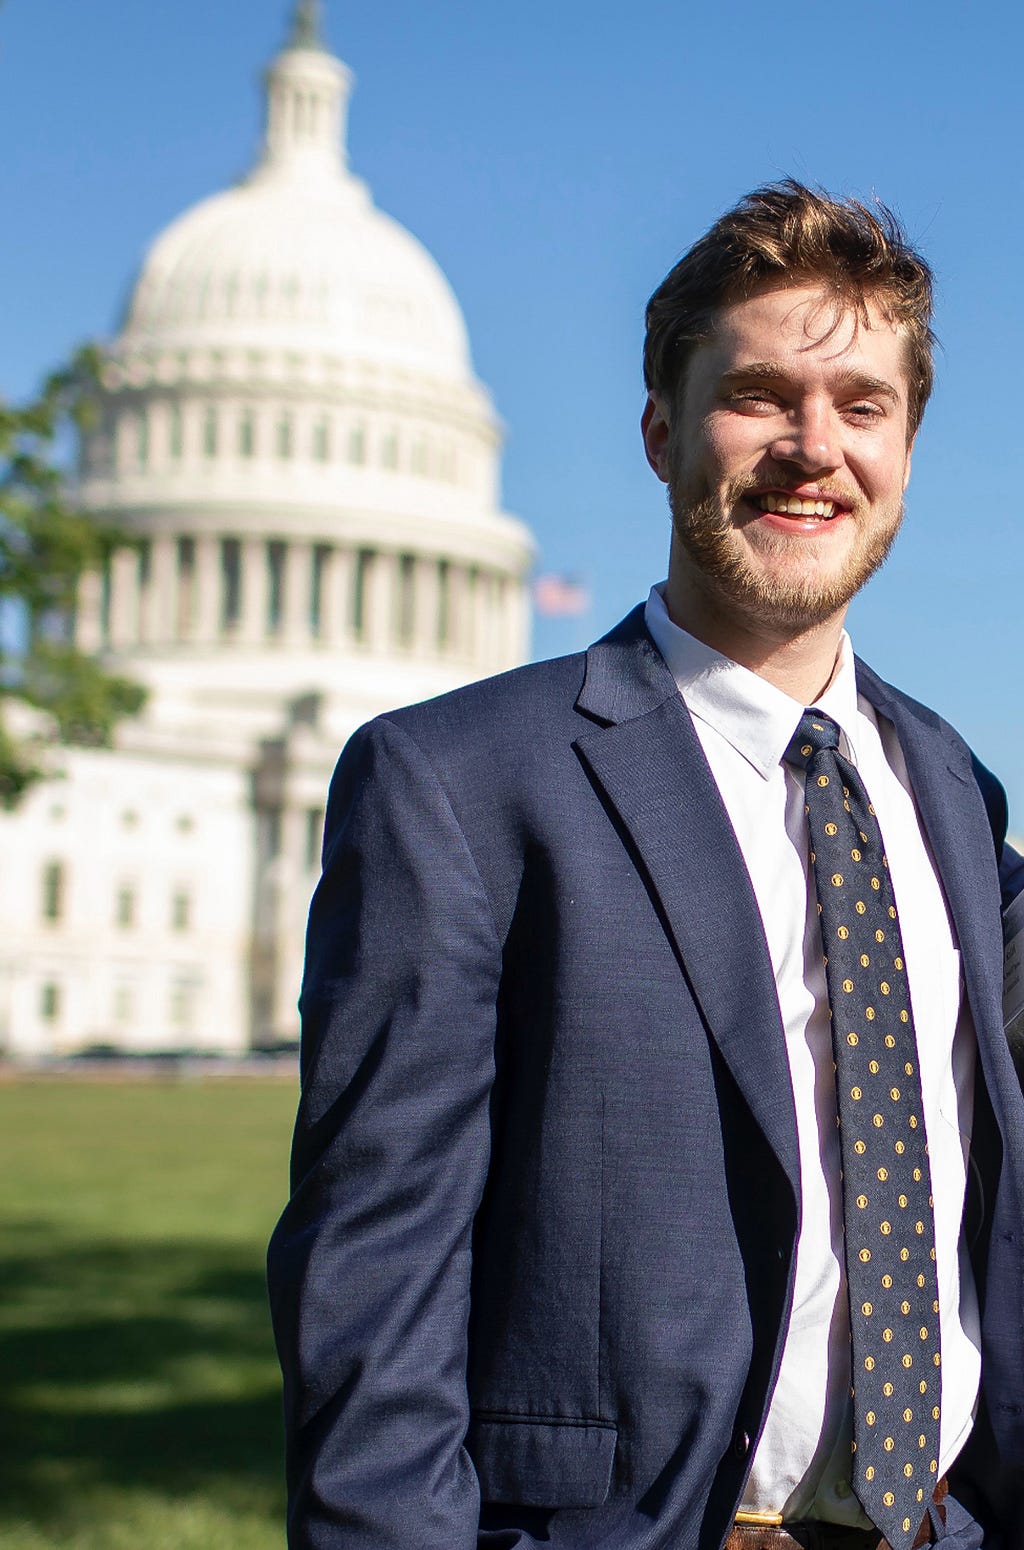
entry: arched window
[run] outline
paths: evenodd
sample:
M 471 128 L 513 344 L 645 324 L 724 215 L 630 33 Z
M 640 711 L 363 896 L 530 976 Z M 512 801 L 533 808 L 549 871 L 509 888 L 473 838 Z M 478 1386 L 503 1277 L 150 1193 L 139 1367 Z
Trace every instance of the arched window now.
M 284 413 L 278 422 L 277 431 L 277 454 L 282 459 L 291 459 L 293 452 L 293 423 L 290 415 Z
M 177 460 L 182 457 L 184 446 L 184 433 L 182 409 L 179 403 L 175 402 L 170 406 L 169 429 L 169 452 L 172 459 Z
M 218 449 L 218 422 L 216 409 L 212 406 L 208 406 L 205 411 L 203 423 L 203 447 L 204 455 L 208 457 L 215 457 Z
M 349 461 L 355 465 L 361 465 L 365 463 L 366 457 L 366 437 L 364 427 L 356 426 L 351 429 L 349 440 Z
M 251 410 L 247 409 L 243 412 L 239 425 L 239 453 L 244 458 L 252 458 L 255 453 L 255 423 L 254 416 Z
M 326 420 L 321 420 L 314 424 L 312 450 L 314 460 L 320 462 L 327 462 L 329 458 L 329 427 Z

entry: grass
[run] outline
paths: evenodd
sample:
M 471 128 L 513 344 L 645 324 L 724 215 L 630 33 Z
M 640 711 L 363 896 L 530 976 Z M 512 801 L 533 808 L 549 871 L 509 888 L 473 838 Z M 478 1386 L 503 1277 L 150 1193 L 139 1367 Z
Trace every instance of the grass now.
M 0 1086 L 0 1372 L 0 1544 L 7 1550 L 279 1550 L 284 1538 L 279 1376 L 269 1328 L 263 1270 L 265 1243 L 285 1197 L 287 1146 L 296 1093 L 289 1082 L 210 1082 L 204 1083 L 30 1081 Z

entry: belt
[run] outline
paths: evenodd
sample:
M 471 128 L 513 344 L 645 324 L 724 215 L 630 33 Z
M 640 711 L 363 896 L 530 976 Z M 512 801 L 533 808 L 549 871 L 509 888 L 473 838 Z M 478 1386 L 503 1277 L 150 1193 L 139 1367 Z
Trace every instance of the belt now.
M 773 1523 L 767 1522 L 735 1522 L 722 1550 L 890 1550 L 888 1543 L 876 1529 L 862 1529 L 824 1522 L 802 1521 Z M 913 1543 L 913 1550 L 920 1550 L 935 1543 L 930 1513 L 926 1511 Z M 935 1487 L 933 1501 L 941 1522 L 945 1524 L 945 1510 L 942 1504 L 948 1492 L 948 1481 L 944 1476 Z

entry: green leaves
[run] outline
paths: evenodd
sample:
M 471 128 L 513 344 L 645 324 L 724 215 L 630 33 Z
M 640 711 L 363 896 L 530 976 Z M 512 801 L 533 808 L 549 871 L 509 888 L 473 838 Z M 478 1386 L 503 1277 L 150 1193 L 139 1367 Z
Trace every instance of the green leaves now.
M 108 746 L 118 719 L 137 712 L 144 702 L 144 691 L 124 678 L 110 675 L 70 643 L 70 625 L 78 580 L 86 569 L 103 567 L 114 546 L 128 542 L 123 534 L 76 508 L 67 467 L 78 434 L 98 424 L 101 354 L 94 345 L 79 348 L 67 366 L 49 376 L 37 398 L 19 407 L 0 403 L 0 716 L 4 700 L 19 699 L 45 713 L 59 741 Z M 14 806 L 27 788 L 45 773 L 35 754 L 0 721 L 0 804 Z

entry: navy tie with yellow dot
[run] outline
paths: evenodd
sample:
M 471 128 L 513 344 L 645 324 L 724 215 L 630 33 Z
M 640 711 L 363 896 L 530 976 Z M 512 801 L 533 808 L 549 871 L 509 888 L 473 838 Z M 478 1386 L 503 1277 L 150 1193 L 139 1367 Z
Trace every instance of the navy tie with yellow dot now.
M 909 1550 L 937 1483 L 940 1410 L 940 1338 L 931 1189 L 916 1040 L 897 912 L 879 825 L 860 776 L 838 750 L 839 728 L 819 710 L 805 711 L 785 758 L 805 770 L 806 807 L 831 1016 L 843 1185 L 846 1263 L 852 1336 L 853 1451 L 851 1481 L 863 1508 L 895 1550 Z

